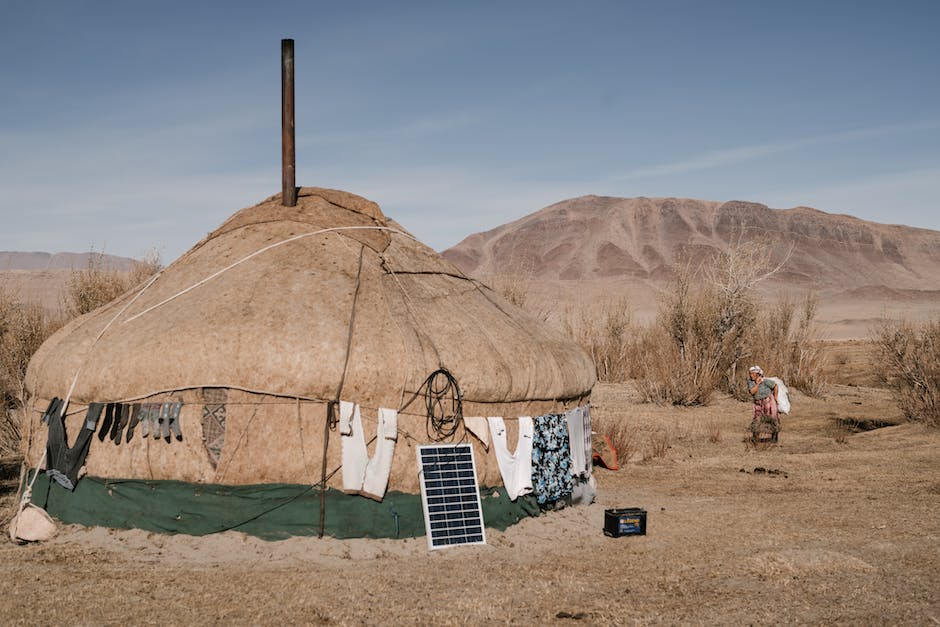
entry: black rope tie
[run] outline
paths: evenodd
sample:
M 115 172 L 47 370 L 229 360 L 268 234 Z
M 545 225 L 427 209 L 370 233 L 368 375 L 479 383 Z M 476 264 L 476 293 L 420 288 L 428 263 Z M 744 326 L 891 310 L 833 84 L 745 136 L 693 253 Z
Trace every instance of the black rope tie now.
M 463 419 L 462 396 L 457 381 L 447 369 L 441 368 L 429 375 L 424 384 L 427 419 L 427 434 L 430 440 L 436 442 L 451 441 L 456 433 Z

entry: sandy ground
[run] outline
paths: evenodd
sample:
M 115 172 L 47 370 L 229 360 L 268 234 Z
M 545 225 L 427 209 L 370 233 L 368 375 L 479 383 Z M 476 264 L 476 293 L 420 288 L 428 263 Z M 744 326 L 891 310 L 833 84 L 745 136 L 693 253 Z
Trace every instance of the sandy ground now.
M 488 545 L 428 552 L 425 538 L 402 541 L 299 538 L 270 543 L 233 532 L 202 538 L 68 526 L 50 543 L 20 546 L 0 541 L 0 624 L 281 624 L 285 623 L 392 624 L 564 623 L 603 624 L 940 624 L 940 432 L 904 422 L 884 390 L 847 383 L 831 386 L 825 402 L 795 394 L 793 416 L 785 419 L 780 446 L 760 451 L 741 442 L 750 407 L 725 397 L 706 408 L 680 409 L 639 404 L 630 385 L 599 385 L 594 396 L 596 420 L 624 423 L 632 459 L 618 472 L 598 470 L 599 502 L 527 520 L 503 532 L 488 531 Z M 648 510 L 648 535 L 609 539 L 602 532 L 605 508 L 633 506 Z M 898 423 L 857 434 L 839 423 Z M 657 445 L 666 443 L 665 455 L 657 456 Z

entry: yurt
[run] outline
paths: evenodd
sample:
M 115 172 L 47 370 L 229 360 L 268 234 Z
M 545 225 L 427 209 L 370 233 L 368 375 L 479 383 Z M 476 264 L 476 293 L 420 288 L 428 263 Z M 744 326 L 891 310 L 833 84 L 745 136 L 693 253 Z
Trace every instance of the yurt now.
M 280 194 L 238 212 L 151 279 L 103 307 L 70 322 L 43 344 L 30 363 L 26 379 L 29 399 L 23 433 L 23 452 L 32 468 L 31 502 L 63 522 L 199 535 L 234 529 L 268 538 L 315 534 L 342 537 L 405 537 L 425 535 L 428 520 L 418 448 L 432 444 L 468 444 L 474 463 L 475 484 L 486 526 L 502 528 L 526 516 L 591 497 L 589 400 L 596 377 L 591 359 L 571 340 L 520 310 L 484 284 L 465 275 L 386 216 L 375 203 L 344 191 L 301 187 L 295 206 L 284 206 Z

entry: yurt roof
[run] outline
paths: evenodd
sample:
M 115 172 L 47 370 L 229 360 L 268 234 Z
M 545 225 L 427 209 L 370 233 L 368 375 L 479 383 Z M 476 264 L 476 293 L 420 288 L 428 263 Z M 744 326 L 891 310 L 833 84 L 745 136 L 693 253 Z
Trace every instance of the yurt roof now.
M 44 343 L 31 362 L 26 380 L 30 393 L 41 398 L 64 395 L 71 389 L 71 399 L 82 403 L 143 398 L 166 391 L 206 387 L 220 387 L 315 400 L 333 400 L 338 394 L 372 406 L 400 407 L 404 398 L 418 391 L 429 373 L 443 366 L 457 379 L 469 411 L 496 404 L 553 402 L 585 397 L 596 381 L 591 359 L 572 341 L 533 318 L 478 281 L 468 277 L 383 214 L 377 204 L 348 192 L 302 187 L 295 207 L 282 206 L 280 194 L 238 212 L 151 280 L 105 306 L 70 322 Z

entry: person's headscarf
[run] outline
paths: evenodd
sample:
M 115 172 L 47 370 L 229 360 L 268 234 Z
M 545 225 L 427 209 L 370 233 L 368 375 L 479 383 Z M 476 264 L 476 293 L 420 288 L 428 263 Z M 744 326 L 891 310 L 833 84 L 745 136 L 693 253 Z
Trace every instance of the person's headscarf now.
M 755 365 L 749 368 L 749 373 L 755 372 L 760 376 L 764 376 L 763 370 L 759 366 Z

